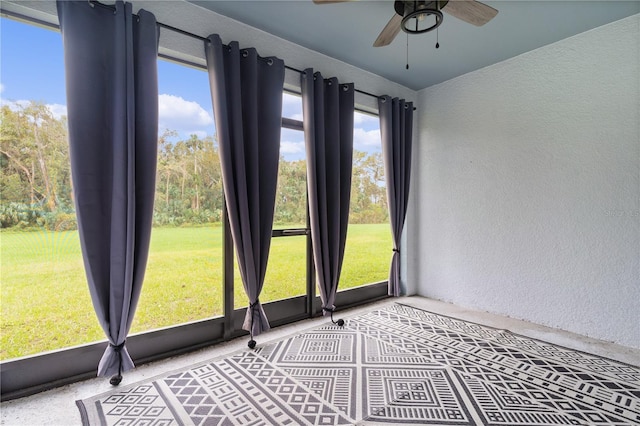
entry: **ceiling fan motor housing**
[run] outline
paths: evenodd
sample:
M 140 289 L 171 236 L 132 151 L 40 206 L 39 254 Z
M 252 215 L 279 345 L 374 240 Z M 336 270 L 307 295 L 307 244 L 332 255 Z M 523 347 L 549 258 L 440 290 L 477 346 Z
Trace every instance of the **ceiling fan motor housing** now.
M 431 31 L 439 27 L 443 19 L 443 15 L 441 10 L 448 2 L 448 0 L 443 0 L 427 1 L 423 0 L 415 1 L 401 1 L 397 0 L 394 4 L 394 8 L 397 14 L 403 17 L 401 25 L 402 30 L 410 34 L 418 34 Z

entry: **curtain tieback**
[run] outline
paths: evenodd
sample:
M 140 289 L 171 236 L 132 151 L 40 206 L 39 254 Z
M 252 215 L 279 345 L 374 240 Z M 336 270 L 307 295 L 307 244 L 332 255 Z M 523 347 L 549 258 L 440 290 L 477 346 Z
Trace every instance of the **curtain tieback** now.
M 112 377 L 111 376 L 110 383 L 111 385 L 116 386 L 121 383 L 122 377 L 122 350 L 125 346 L 126 340 L 121 343 L 121 344 L 117 345 L 111 344 L 109 341 L 109 346 L 115 351 L 118 356 L 118 360 L 119 364 L 118 369 L 118 373 Z
M 121 350 L 124 348 L 126 341 L 126 340 L 121 343 L 122 344 L 116 345 L 109 343 L 109 347 L 110 345 L 114 350 L 116 353 L 120 354 Z
M 254 314 L 259 304 L 259 299 L 256 299 L 256 301 L 252 303 L 250 303 L 249 307 L 250 311 L 251 319 L 250 331 L 249 329 L 251 339 L 248 343 L 248 347 L 251 349 L 255 348 L 256 344 L 256 342 L 254 339 L 253 334 Z
M 395 248 L 391 249 L 394 251 L 392 252 L 400 253 L 400 249 Z
M 335 313 L 335 308 L 331 308 L 324 306 L 322 308 L 323 312 L 329 312 L 330 314 L 331 319 L 332 323 L 336 324 L 341 327 L 344 325 L 344 320 L 340 319 L 336 321 L 334 321 L 333 316 L 334 311 Z

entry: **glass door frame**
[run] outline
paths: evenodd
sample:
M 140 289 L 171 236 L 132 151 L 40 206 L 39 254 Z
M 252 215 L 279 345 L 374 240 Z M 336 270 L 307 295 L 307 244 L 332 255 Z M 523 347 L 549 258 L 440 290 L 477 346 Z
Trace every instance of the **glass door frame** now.
M 278 238 L 296 236 L 306 236 L 306 294 L 292 297 L 278 301 L 262 303 L 271 326 L 277 326 L 312 317 L 318 314 L 320 306 L 319 298 L 316 298 L 316 283 L 312 244 L 307 201 L 306 227 L 272 229 L 272 238 Z M 224 247 L 224 261 L 225 265 L 224 272 L 224 333 L 225 339 L 233 338 L 247 334 L 242 328 L 247 307 L 235 309 L 234 298 L 234 248 L 226 208 L 224 214 L 225 218 L 224 225 L 225 238 Z M 300 131 L 304 132 L 303 121 L 282 117 L 282 128 Z

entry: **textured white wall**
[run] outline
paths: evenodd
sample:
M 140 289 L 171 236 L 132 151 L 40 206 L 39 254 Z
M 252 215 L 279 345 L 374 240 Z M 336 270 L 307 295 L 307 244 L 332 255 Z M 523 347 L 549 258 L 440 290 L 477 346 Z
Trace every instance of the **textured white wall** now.
M 419 140 L 416 144 L 410 246 L 414 251 L 409 274 L 418 281 L 418 294 L 538 323 L 640 349 L 640 15 L 635 15 L 419 92 Z

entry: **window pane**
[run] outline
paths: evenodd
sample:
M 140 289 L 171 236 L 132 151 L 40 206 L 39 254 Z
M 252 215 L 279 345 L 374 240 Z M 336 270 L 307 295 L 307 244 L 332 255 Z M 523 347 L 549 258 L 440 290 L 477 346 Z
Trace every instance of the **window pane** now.
M 304 136 L 302 131 L 282 128 L 280 157 L 273 229 L 306 228 L 307 217 L 306 196 L 306 165 L 304 149 Z M 284 299 L 306 294 L 306 236 L 283 236 L 272 238 L 264 286 L 260 298 L 262 303 Z M 241 281 L 236 259 L 234 278 L 234 304 L 236 308 L 246 307 L 248 303 Z
M 70 177 L 66 120 L 66 99 L 61 33 L 1 18 L 0 29 L 0 77 L 2 152 L 0 156 L 0 178 L 1 272 L 2 276 L 0 330 L 1 339 L 0 359 L 4 360 L 104 339 L 103 333 L 96 318 L 90 298 L 80 250 Z
M 174 227 L 153 227 L 149 259 L 141 296 L 135 316 L 132 332 L 139 332 L 222 315 L 223 311 L 222 274 L 222 227 L 218 224 L 210 224 L 200 227 L 196 226 Z
M 339 286 L 340 290 L 387 280 L 392 252 L 391 231 L 388 216 L 380 134 L 378 117 L 356 112 L 355 117 L 352 187 L 349 222 L 343 267 Z
M 303 118 L 302 113 L 302 99 L 300 95 L 283 92 L 283 117 L 290 118 L 295 120 L 302 121 Z
M 0 199 L 2 291 L 2 313 L 0 322 L 2 360 L 106 339 L 96 317 L 89 294 L 79 243 L 70 178 L 66 121 L 66 101 L 61 33 L 1 18 L 1 95 L 3 136 L 10 136 L 0 156 Z M 222 191 L 218 172 L 219 168 L 210 109 L 202 106 L 210 104 L 206 72 L 161 62 L 159 66 L 161 133 L 156 206 L 148 267 L 132 331 L 137 332 L 222 314 L 221 230 L 220 221 Z
M 306 164 L 304 146 L 304 134 L 300 130 L 282 129 L 281 148 L 274 219 L 274 229 L 305 228 L 307 220 L 307 209 Z
M 131 332 L 138 332 L 223 315 L 222 244 L 223 239 L 222 214 L 223 193 L 219 160 L 211 107 L 208 77 L 205 71 L 161 60 L 158 64 L 159 96 L 159 129 L 158 158 L 154 220 L 148 264 L 141 296 Z
M 265 303 L 305 295 L 306 293 L 306 236 L 288 236 L 272 238 L 264 285 L 260 297 L 261 303 Z M 243 289 L 236 259 L 235 268 L 235 283 L 234 304 L 236 309 L 248 306 L 248 299 Z

